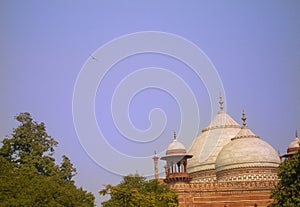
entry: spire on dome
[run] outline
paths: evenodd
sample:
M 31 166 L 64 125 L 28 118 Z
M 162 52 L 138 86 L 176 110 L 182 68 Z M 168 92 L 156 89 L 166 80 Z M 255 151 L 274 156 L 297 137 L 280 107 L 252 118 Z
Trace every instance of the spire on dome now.
M 296 129 L 295 136 L 297 139 L 298 137 L 298 131 Z
M 246 126 L 246 122 L 247 118 L 246 118 L 244 110 L 243 110 L 242 114 L 242 118 L 241 118 L 243 122 L 243 123 L 244 128 Z
M 174 140 L 176 140 L 176 131 L 174 131 Z
M 220 110 L 223 110 L 225 108 L 223 106 L 224 102 L 221 95 L 220 94 L 219 99 Z
M 244 111 L 243 109 L 242 116 L 243 126 L 242 125 L 241 129 L 236 136 L 231 139 L 232 140 L 234 140 L 242 138 L 259 138 L 259 136 L 255 135 L 246 125 L 246 121 L 247 119 Z

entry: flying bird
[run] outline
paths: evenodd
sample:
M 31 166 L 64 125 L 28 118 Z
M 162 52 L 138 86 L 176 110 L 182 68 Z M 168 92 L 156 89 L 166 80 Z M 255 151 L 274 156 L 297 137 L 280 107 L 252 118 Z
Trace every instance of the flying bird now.
M 91 55 L 89 56 L 94 60 L 98 61 L 98 60 L 95 56 Z

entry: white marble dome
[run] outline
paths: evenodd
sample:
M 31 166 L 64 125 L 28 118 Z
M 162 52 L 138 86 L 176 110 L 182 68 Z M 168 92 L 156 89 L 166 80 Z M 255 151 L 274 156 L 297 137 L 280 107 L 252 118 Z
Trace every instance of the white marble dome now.
M 192 174 L 193 173 L 197 173 L 201 171 L 214 170 L 215 168 L 215 162 L 217 157 L 219 153 L 226 144 L 230 142 L 231 138 L 235 136 L 240 130 L 241 126 L 235 121 L 221 108 L 221 109 L 208 126 L 207 128 L 203 129 L 201 134 L 194 140 L 191 146 L 188 151 L 189 155 L 190 154 L 194 156 L 189 160 L 188 167 L 188 172 Z
M 225 146 L 223 148 L 220 152 L 216 160 L 216 171 L 217 173 L 221 171 L 239 168 L 256 167 L 271 167 L 277 168 L 280 163 L 280 159 L 279 154 L 275 151 L 271 145 L 264 141 L 254 134 L 251 130 L 244 126 L 237 135 Z
M 168 145 L 166 152 L 166 155 L 181 155 L 186 154 L 186 149 L 182 143 L 178 141 L 177 141 L 176 137 L 175 137 L 172 142 Z
M 185 158 L 189 159 L 190 158 L 193 156 L 186 153 L 186 149 L 182 143 L 178 141 L 176 137 L 176 133 L 174 133 L 174 137 L 173 141 L 169 144 L 166 151 L 166 155 L 161 157 L 162 160 L 166 160 L 171 162 L 175 162 L 175 163 L 180 161 Z
M 299 139 L 297 131 L 296 130 L 296 135 L 293 141 L 288 145 L 287 154 L 284 156 L 288 156 L 288 155 L 297 153 L 300 148 L 300 139 Z
M 289 144 L 288 149 L 300 148 L 300 139 L 299 139 L 297 131 L 296 132 L 295 139 Z
M 288 149 L 295 148 L 299 148 L 300 140 L 297 136 L 293 141 L 289 144 Z

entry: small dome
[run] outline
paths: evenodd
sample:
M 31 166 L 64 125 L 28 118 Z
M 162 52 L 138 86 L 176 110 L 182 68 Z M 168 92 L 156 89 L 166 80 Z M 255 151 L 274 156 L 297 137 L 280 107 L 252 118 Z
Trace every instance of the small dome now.
M 219 172 L 225 170 L 233 169 L 237 168 L 254 167 L 272 167 L 277 168 L 280 163 L 280 159 L 278 153 L 268 143 L 264 141 L 254 134 L 251 130 L 244 126 L 238 134 L 222 149 L 217 158 L 216 163 L 216 171 Z
M 300 140 L 297 136 L 293 141 L 289 144 L 288 149 L 293 148 L 299 148 Z
M 296 135 L 294 140 L 289 144 L 287 151 L 287 153 L 296 153 L 300 148 L 300 139 L 298 138 L 298 134 L 296 130 Z
M 166 156 L 161 157 L 162 160 L 173 160 L 174 163 L 174 159 L 177 162 L 181 160 L 183 158 L 190 158 L 193 156 L 191 155 L 186 153 L 186 149 L 182 143 L 178 141 L 177 141 L 176 137 L 176 133 L 174 131 L 174 138 L 172 142 L 168 145 L 166 152 Z
M 169 145 L 166 151 L 166 155 L 181 155 L 186 154 L 186 149 L 182 143 L 178 141 L 177 142 L 176 136 L 171 143 Z

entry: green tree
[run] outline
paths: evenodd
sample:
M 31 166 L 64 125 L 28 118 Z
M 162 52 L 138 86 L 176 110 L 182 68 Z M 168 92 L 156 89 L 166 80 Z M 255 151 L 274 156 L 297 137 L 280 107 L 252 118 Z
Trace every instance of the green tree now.
M 280 179 L 279 183 L 276 185 L 274 190 L 272 191 L 271 196 L 274 200 L 274 202 L 269 206 L 276 207 L 274 206 L 287 207 L 291 207 L 300 206 L 300 149 L 297 154 L 293 155 L 293 157 L 284 160 L 284 161 L 279 167 L 279 173 L 278 175 Z
M 68 157 L 63 156 L 62 162 L 60 166 L 55 164 L 55 160 L 53 156 L 54 150 L 58 143 L 52 137 L 47 134 L 45 124 L 34 122 L 30 114 L 26 112 L 16 116 L 16 120 L 20 122 L 19 126 L 13 130 L 11 137 L 7 137 L 2 141 L 3 145 L 0 149 L 0 206 L 24 206 L 41 207 L 45 206 L 56 207 L 90 207 L 94 206 L 94 198 L 93 194 L 86 192 L 81 188 L 77 188 L 72 180 L 73 176 L 77 173 Z
M 110 195 L 110 199 L 101 203 L 103 207 L 178 207 L 178 199 L 177 195 L 174 191 L 170 190 L 166 184 L 158 182 L 157 180 L 146 180 L 146 178 L 137 174 L 133 175 L 124 176 L 122 180 L 119 185 L 113 186 L 109 184 L 105 186 L 105 188 L 99 191 L 100 195 Z
M 73 167 L 73 165 L 70 160 L 67 156 L 64 155 L 62 156 L 63 160 L 61 164 L 60 169 L 62 176 L 63 179 L 69 181 L 71 181 L 73 177 L 77 174 L 76 172 L 76 168 Z
M 28 157 L 41 157 L 46 154 L 50 156 L 54 154 L 54 147 L 56 147 L 58 143 L 50 136 L 47 134 L 45 125 L 43 122 L 39 124 L 33 120 L 31 116 L 27 111 L 16 116 L 15 119 L 21 123 L 16 129 L 13 129 L 13 133 L 11 138 L 5 138 L 3 141 L 3 146 L 1 149 L 1 155 L 11 162 L 16 162 L 14 163 L 22 164 L 26 163 L 32 159 L 27 159 Z

